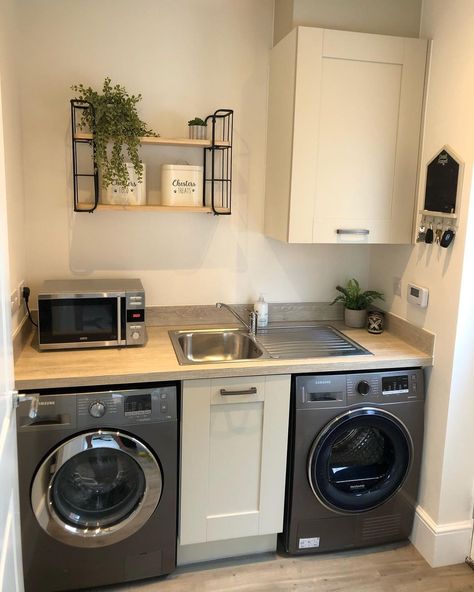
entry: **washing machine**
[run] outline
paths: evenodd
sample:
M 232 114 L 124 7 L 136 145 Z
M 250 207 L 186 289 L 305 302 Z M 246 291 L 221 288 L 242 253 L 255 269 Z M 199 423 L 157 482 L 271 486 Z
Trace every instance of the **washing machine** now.
M 349 549 L 386 543 L 407 539 L 412 529 L 418 489 L 424 427 L 424 389 L 422 368 L 389 371 L 293 376 L 284 525 L 283 533 L 278 537 L 278 547 L 281 552 L 292 555 Z
M 22 402 L 17 411 L 21 530 L 25 587 L 26 592 L 48 592 L 86 588 L 152 577 L 170 573 L 176 564 L 178 473 L 178 385 L 169 383 L 81 389 L 52 389 L 38 393 L 26 393 L 28 399 Z

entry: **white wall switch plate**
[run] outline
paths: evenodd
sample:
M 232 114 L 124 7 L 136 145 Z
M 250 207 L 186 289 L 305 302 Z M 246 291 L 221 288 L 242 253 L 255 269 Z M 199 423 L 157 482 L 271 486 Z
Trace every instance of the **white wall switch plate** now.
M 400 298 L 402 294 L 401 291 L 401 278 L 399 277 L 393 277 L 393 294 L 396 296 L 400 296 Z

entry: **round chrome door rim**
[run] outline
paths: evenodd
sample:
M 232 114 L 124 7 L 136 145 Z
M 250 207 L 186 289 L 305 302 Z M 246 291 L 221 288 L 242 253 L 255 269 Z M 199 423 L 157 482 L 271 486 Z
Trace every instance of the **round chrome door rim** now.
M 160 500 L 162 491 L 162 475 L 160 467 L 152 452 L 138 439 L 117 431 L 97 430 L 75 436 L 54 449 L 41 464 L 34 477 L 31 493 L 32 509 L 40 525 L 50 536 L 63 543 L 78 547 L 102 547 L 116 543 L 130 536 L 140 529 L 152 515 Z M 123 520 L 107 527 L 87 528 L 76 527 L 64 521 L 55 511 L 51 496 L 53 480 L 60 469 L 68 460 L 85 451 L 101 448 L 112 448 L 128 455 L 140 466 L 145 478 L 145 487 L 143 495 L 136 508 Z M 122 442 L 129 442 L 133 445 L 131 448 L 123 446 Z M 100 445 L 100 439 L 107 439 L 107 445 Z
M 335 513 L 346 515 L 352 515 L 371 511 L 384 504 L 400 491 L 410 471 L 413 461 L 413 441 L 411 436 L 405 425 L 392 413 L 380 408 L 374 407 L 359 407 L 348 411 L 332 419 L 321 431 L 315 439 L 311 447 L 307 464 L 307 475 L 309 484 L 314 495 L 323 506 Z M 409 454 L 409 462 L 404 476 L 399 485 L 391 495 L 378 504 L 366 510 L 354 510 L 356 511 L 343 510 L 330 505 L 319 492 L 313 483 L 311 467 L 315 451 L 322 439 L 333 429 L 334 425 L 345 419 L 361 412 L 370 412 L 374 413 L 379 417 L 383 417 L 394 424 L 401 429 L 408 442 Z

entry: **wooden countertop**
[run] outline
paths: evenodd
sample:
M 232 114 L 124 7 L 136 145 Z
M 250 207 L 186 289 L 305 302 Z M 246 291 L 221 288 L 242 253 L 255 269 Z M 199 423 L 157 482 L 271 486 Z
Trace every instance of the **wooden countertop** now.
M 330 321 L 333 325 L 374 355 L 332 357 L 290 360 L 257 360 L 181 366 L 177 360 L 168 333 L 169 328 L 148 327 L 148 343 L 142 347 L 71 350 L 39 352 L 35 344 L 36 336 L 29 338 L 15 365 L 15 381 L 17 390 L 103 385 L 205 378 L 225 378 L 223 377 L 355 370 L 359 371 L 375 369 L 431 366 L 433 362 L 432 355 L 418 349 L 387 332 L 377 335 L 371 335 L 364 329 L 349 329 L 341 323 Z

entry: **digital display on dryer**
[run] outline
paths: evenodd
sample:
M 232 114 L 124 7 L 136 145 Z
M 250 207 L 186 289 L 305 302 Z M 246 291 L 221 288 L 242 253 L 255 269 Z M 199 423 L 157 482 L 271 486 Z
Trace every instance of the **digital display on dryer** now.
M 130 395 L 125 398 L 124 409 L 125 416 L 131 416 L 150 415 L 152 412 L 152 407 L 151 394 L 146 394 L 142 395 Z
M 408 375 L 401 375 L 403 376 L 382 377 L 382 395 L 389 395 L 404 394 L 409 393 L 409 382 Z

